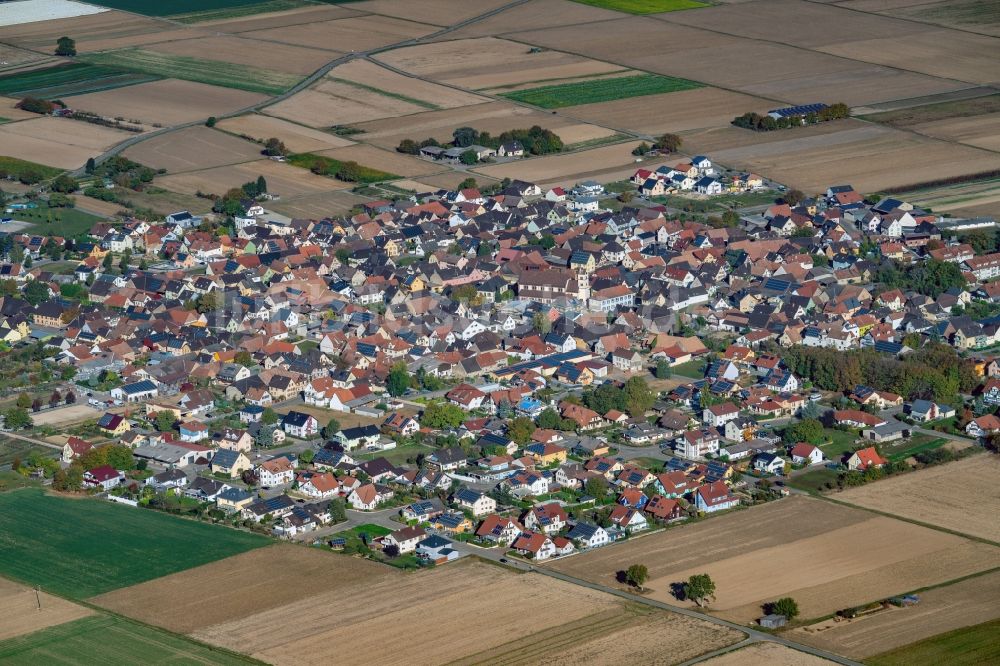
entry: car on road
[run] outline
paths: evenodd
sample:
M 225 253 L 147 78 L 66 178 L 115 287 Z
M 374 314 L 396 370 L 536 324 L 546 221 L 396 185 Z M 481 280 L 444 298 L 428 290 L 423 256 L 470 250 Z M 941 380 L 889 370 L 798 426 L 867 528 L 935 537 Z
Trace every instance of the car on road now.
M 501 563 L 508 563 L 508 562 L 507 558 L 500 558 L 499 561 Z

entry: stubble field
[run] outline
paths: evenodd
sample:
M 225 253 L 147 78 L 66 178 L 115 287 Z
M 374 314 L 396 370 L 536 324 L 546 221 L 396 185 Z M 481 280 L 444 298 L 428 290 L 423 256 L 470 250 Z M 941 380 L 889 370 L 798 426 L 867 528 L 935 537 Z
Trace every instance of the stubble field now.
M 37 593 L 34 589 L 0 578 L 0 606 L 3 610 L 4 619 L 0 626 L 0 641 L 92 615 L 92 611 L 84 607 L 45 593 Z
M 178 173 L 251 161 L 260 159 L 263 147 L 253 142 L 202 126 L 195 126 L 153 138 L 125 150 L 124 155 L 130 159 L 157 169 L 164 168 L 169 173 Z
M 565 183 L 588 179 L 592 179 L 604 182 L 619 180 L 623 177 L 630 177 L 639 166 L 647 169 L 654 168 L 665 160 L 660 158 L 636 164 L 635 159 L 631 152 L 639 142 L 631 141 L 572 153 L 544 156 L 525 161 L 483 166 L 475 168 L 475 172 L 499 179 L 506 177 L 517 178 L 543 184 L 558 182 Z
M 252 38 L 244 38 L 240 36 L 216 36 L 165 42 L 146 47 L 151 51 L 177 56 L 196 56 L 201 59 L 218 61 L 294 74 L 303 75 L 311 73 L 335 57 L 327 51 L 286 44 L 268 43 L 264 49 L 261 44 Z
M 240 35 L 250 38 L 310 47 L 343 53 L 362 51 L 397 43 L 429 34 L 435 30 L 432 26 L 383 16 L 361 16 L 244 32 Z
M 33 119 L 0 125 L 0 151 L 5 155 L 65 169 L 80 167 L 91 157 L 116 144 L 135 135 L 126 132 L 63 118 L 37 116 Z
M 250 137 L 257 141 L 265 141 L 272 137 L 280 139 L 292 153 L 310 152 L 352 145 L 352 141 L 338 136 L 277 118 L 258 114 L 249 114 L 242 116 L 222 120 L 217 123 L 217 128 L 234 134 Z
M 269 192 L 279 195 L 284 198 L 337 190 L 349 189 L 351 184 L 313 174 L 306 170 L 268 159 L 259 160 L 163 176 L 156 179 L 157 185 L 169 190 L 182 193 L 193 194 L 199 191 L 222 195 L 231 188 L 240 186 L 262 175 L 267 179 Z
M 702 662 L 706 666 L 740 666 L 764 664 L 768 666 L 826 666 L 830 664 L 828 660 L 795 650 L 776 643 L 768 642 L 758 642 L 742 648 L 738 650 L 721 655 Z
M 996 542 L 1000 542 L 1000 493 L 995 482 L 1000 470 L 1000 461 L 995 456 L 977 455 L 955 462 L 928 468 L 873 484 L 850 489 L 835 495 L 838 500 Z
M 721 617 L 745 623 L 761 615 L 761 604 L 785 595 L 797 599 L 804 618 L 817 617 L 845 608 L 1000 566 L 1000 549 L 922 527 L 809 498 L 795 497 L 718 518 L 575 557 L 552 565 L 555 569 L 596 582 L 614 584 L 616 574 L 626 562 L 644 562 L 649 568 L 649 597 L 672 603 L 671 584 L 686 580 L 692 574 L 709 573 L 718 585 L 717 597 L 710 606 Z

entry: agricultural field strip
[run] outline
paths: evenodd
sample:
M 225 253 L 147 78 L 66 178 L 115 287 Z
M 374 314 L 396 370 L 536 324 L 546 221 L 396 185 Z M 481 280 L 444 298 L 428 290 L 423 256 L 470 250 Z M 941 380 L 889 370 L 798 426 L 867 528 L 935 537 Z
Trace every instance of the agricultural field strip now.
M 138 75 L 133 70 L 80 63 L 33 70 L 0 77 L 0 95 L 26 96 L 31 95 L 48 98 L 102 91 L 142 83 L 158 80 L 163 77 L 148 74 Z

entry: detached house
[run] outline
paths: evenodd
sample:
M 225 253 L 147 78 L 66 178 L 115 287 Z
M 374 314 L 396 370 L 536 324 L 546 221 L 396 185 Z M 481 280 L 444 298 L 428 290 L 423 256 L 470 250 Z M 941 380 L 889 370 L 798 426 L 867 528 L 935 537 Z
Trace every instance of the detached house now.
M 294 468 L 290 460 L 284 456 L 280 456 L 263 462 L 258 465 L 257 469 L 259 484 L 263 487 L 270 487 L 282 485 L 290 483 L 294 480 Z
M 295 411 L 290 411 L 282 420 L 282 427 L 287 434 L 300 439 L 308 439 L 319 433 L 319 423 L 317 419 L 311 415 Z
M 708 513 L 712 512 L 725 510 L 733 508 L 740 504 L 740 499 L 731 493 L 729 488 L 724 481 L 718 481 L 699 487 L 695 492 L 695 505 L 698 510 Z
M 104 465 L 84 472 L 83 477 L 83 484 L 92 488 L 99 488 L 103 491 L 107 491 L 120 485 L 125 479 L 124 473 L 108 465 Z

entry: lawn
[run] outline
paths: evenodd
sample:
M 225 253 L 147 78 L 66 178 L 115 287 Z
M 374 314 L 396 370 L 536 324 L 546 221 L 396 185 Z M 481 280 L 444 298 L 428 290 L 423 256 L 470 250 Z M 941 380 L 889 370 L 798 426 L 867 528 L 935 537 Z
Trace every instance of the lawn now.
M 308 169 L 317 174 L 335 178 L 347 182 L 371 183 L 389 180 L 398 179 L 400 176 L 354 163 L 351 176 L 345 175 L 341 170 L 351 162 L 342 162 L 329 157 L 316 155 L 311 153 L 301 153 L 288 156 L 288 163 L 298 167 Z
M 428 455 L 436 450 L 434 448 L 416 444 L 408 444 L 385 451 L 361 452 L 352 454 L 356 459 L 364 461 L 370 460 L 381 457 L 385 458 L 391 463 L 395 465 L 401 465 L 407 462 L 408 459 L 414 459 L 420 454 Z
M 684 79 L 644 73 L 632 76 L 592 80 L 574 83 L 558 84 L 503 93 L 502 97 L 548 109 L 552 109 L 592 103 L 597 103 L 642 96 L 653 95 L 697 88 L 703 84 Z
M 63 596 L 85 598 L 204 564 L 269 544 L 267 538 L 218 526 L 178 518 L 162 513 L 95 500 L 63 498 L 32 489 L 0 494 L 0 532 L 4 537 L 0 544 L 0 574 Z
M 50 208 L 40 201 L 38 208 L 16 212 L 14 216 L 19 220 L 32 223 L 22 231 L 26 233 L 41 234 L 56 234 L 69 238 L 74 238 L 87 234 L 96 222 L 102 222 L 105 218 L 72 208 Z
M 347 545 L 356 548 L 362 544 L 361 535 L 366 534 L 366 541 L 369 545 L 374 538 L 381 537 L 390 534 L 391 530 L 376 524 L 363 524 L 353 528 L 332 534 L 330 538 L 341 538 L 345 539 Z
M 825 465 L 816 469 L 788 478 L 784 480 L 785 484 L 793 488 L 812 493 L 822 492 L 826 490 L 825 483 L 830 482 L 835 485 L 840 473 L 839 470 L 827 468 Z
M 260 0 L 171 0 L 167 3 L 160 0 L 100 0 L 94 3 L 106 7 L 151 16 L 168 16 L 212 10 L 223 10 L 231 8 L 242 8 L 260 4 Z
M 0 178 L 9 176 L 29 184 L 33 184 L 43 180 L 53 178 L 64 171 L 56 168 L 8 156 L 0 156 Z
M 675 376 L 680 376 L 695 379 L 704 379 L 705 362 L 699 359 L 695 359 L 672 367 L 670 369 L 671 374 Z
M 936 438 L 930 435 L 918 434 L 907 440 L 886 444 L 882 446 L 882 453 L 892 462 L 896 462 L 904 460 L 918 453 L 936 449 L 946 444 L 948 440 L 944 438 Z
M 651 14 L 699 8 L 709 6 L 708 3 L 700 2 L 693 0 L 573 0 L 582 4 L 634 14 Z
M 278 95 L 295 85 L 301 79 L 296 75 L 232 63 L 161 53 L 139 49 L 125 49 L 116 51 L 87 54 L 80 57 L 89 62 L 164 77 L 174 78 L 271 95 Z
M 0 77 L 0 95 L 20 97 L 30 95 L 50 99 L 73 95 L 102 91 L 157 80 L 162 77 L 148 74 L 139 74 L 129 70 L 81 62 L 77 62 L 23 72 Z
M 1000 662 L 1000 619 L 994 621 L 950 631 L 867 659 L 865 663 L 875 666 L 936 666 L 941 663 L 950 666 L 967 666 Z
M 183 663 L 208 665 L 251 664 L 259 662 L 170 633 L 122 618 L 102 614 L 83 618 L 5 640 L 0 641 L 0 662 L 11 665 L 62 664 L 67 666 L 97 664 L 152 664 Z
M 834 462 L 840 462 L 845 453 L 853 452 L 860 445 L 857 443 L 858 437 L 857 433 L 830 428 L 824 428 L 825 434 L 830 441 L 819 446 L 827 458 Z

